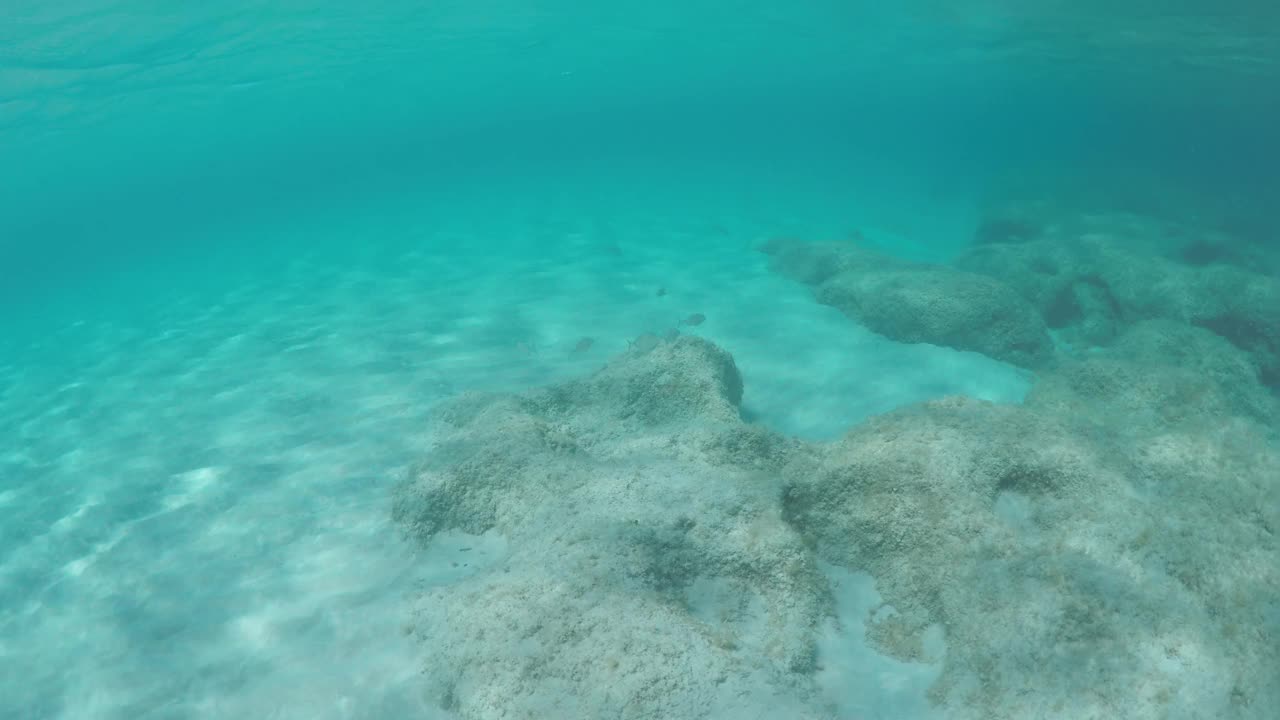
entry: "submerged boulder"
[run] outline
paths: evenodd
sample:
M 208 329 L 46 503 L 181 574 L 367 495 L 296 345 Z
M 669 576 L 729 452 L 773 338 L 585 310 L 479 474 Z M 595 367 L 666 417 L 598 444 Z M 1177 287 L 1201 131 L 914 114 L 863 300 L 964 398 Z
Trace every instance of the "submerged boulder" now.
M 800 457 L 787 474 L 786 515 L 827 561 L 874 576 L 887 607 L 869 620 L 868 637 L 883 652 L 905 660 L 921 658 L 931 632 L 946 638 L 945 668 L 929 695 L 952 718 L 1003 719 L 1166 718 L 1180 709 L 1189 717 L 1264 717 L 1280 698 L 1275 667 L 1280 667 L 1280 647 L 1265 639 L 1277 630 L 1275 588 L 1280 585 L 1280 559 L 1276 539 L 1280 457 L 1252 425 L 1151 433 L 1133 448 L 1043 410 L 949 398 L 868 421 L 815 458 Z
M 1111 347 L 1063 364 L 1038 378 L 1025 401 L 1027 405 L 1051 411 L 1059 416 L 1088 421 L 1097 427 L 1124 434 L 1177 426 L 1196 428 L 1212 422 L 1228 422 L 1238 417 L 1269 427 L 1280 419 L 1276 396 L 1259 382 L 1259 369 L 1251 356 L 1221 337 L 1205 329 L 1170 320 L 1149 320 L 1136 324 L 1117 339 Z
M 502 537 L 503 547 L 483 569 L 423 589 L 410 628 L 432 655 L 425 671 L 438 704 L 465 720 L 499 717 L 828 718 L 834 713 L 819 685 L 822 631 L 835 610 L 825 563 L 872 575 L 885 604 L 864 619 L 871 646 L 900 660 L 933 662 L 942 647 L 942 670 L 928 697 L 946 717 L 961 720 L 1206 717 L 1265 718 L 1280 702 L 1277 588 L 1280 584 L 1280 453 L 1251 358 L 1213 333 L 1168 320 L 1137 325 L 1105 353 L 1048 369 L 1022 407 L 951 397 L 874 417 L 834 443 L 802 443 L 744 423 L 738 414 L 743 382 L 730 355 L 700 338 L 682 337 L 625 352 L 589 378 L 517 394 L 463 396 L 436 411 L 433 449 L 397 492 L 394 514 L 413 539 L 432 546 L 457 533 Z
M 1147 251 L 1120 232 L 1091 232 L 1078 235 L 1057 235 L 1025 242 L 976 245 L 956 262 L 959 268 L 999 280 L 1037 308 L 1049 327 L 1078 349 L 1109 345 L 1131 325 L 1146 320 L 1167 319 L 1208 329 L 1250 354 L 1265 385 L 1280 386 L 1280 279 L 1231 265 L 1196 266 Z
M 440 703 L 462 718 L 520 717 L 741 718 L 769 707 L 774 716 L 819 718 L 821 707 L 812 700 L 816 629 L 828 612 L 829 596 L 812 554 L 780 514 L 777 471 L 802 446 L 741 422 L 737 414 L 743 386 L 731 356 L 704 340 L 682 337 L 623 355 L 591 378 L 516 395 L 464 397 L 438 411 L 436 447 L 397 494 L 395 515 L 418 539 L 430 543 L 440 532 L 501 533 L 511 550 L 491 571 L 423 593 L 413 628 L 434 657 L 428 670 Z
M 1053 344 L 1038 311 L 1010 287 L 989 276 L 935 265 L 907 262 L 848 243 L 809 243 L 797 241 L 774 241 L 761 248 L 772 257 L 773 267 L 783 274 L 814 286 L 815 297 L 883 336 L 903 342 L 933 344 L 981 353 L 1002 361 L 1026 367 L 1042 367 L 1052 358 Z

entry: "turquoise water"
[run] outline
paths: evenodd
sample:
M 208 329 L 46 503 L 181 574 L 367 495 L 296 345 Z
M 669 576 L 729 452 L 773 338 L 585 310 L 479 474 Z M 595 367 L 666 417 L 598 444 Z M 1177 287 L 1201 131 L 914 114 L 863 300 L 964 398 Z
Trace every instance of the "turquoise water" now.
M 779 3 L 369 2 L 227 2 L 188 7 L 142 0 L 16 1 L 0 12 L 0 717 L 13 718 L 1266 718 L 1280 702 L 1280 439 L 1280 15 L 1256 2 L 1046 3 L 1030 11 L 1013 2 Z

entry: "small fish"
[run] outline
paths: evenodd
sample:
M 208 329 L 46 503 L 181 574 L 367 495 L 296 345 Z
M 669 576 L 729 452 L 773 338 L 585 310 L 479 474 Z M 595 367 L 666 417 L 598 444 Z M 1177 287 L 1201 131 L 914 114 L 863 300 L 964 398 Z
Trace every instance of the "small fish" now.
M 665 287 L 659 287 L 656 293 L 657 297 L 662 297 L 666 295 L 667 291 Z
M 706 316 L 701 313 L 694 313 L 683 320 L 681 324 L 692 326 L 697 326 L 702 324 L 706 320 Z
M 576 344 L 574 348 L 574 353 L 580 353 L 588 351 L 593 346 L 594 340 L 589 337 L 582 337 Z
M 518 341 L 515 346 L 516 350 L 522 355 L 529 356 L 536 354 L 536 347 L 530 343 L 523 341 Z

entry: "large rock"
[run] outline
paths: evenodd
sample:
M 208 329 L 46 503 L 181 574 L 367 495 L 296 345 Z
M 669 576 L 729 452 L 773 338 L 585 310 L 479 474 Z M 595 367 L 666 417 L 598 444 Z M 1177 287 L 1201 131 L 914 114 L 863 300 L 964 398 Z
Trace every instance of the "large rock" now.
M 1280 279 L 1226 264 L 1197 266 L 1144 251 L 1123 234 L 1095 232 L 1072 236 L 1056 236 L 1015 243 L 978 244 L 956 262 L 958 267 L 968 271 L 985 274 L 1013 288 L 1039 311 L 1048 325 L 1078 349 L 1110 344 L 1131 325 L 1145 320 L 1167 319 L 1206 328 L 1252 355 L 1264 384 L 1280 386 Z
M 1259 369 L 1251 357 L 1221 337 L 1205 329 L 1170 320 L 1150 320 L 1137 323 L 1105 351 L 1089 353 L 1076 361 L 1065 363 L 1037 380 L 1025 401 L 1027 405 L 1048 410 L 1060 417 L 1084 420 L 1114 433 L 1148 432 L 1168 426 L 1197 428 L 1207 423 L 1224 423 L 1238 417 L 1272 427 L 1280 417 L 1275 395 L 1259 383 Z
M 1270 247 L 1277 236 L 1274 217 L 1250 217 L 1248 211 L 1242 215 L 1229 212 L 1214 219 L 1182 204 L 1181 210 L 1192 210 L 1180 220 L 1170 217 L 1172 207 L 1151 208 L 1149 212 L 1098 208 L 1089 202 L 1082 204 L 1040 198 L 1018 202 L 1005 202 L 985 208 L 974 234 L 974 245 L 1013 244 L 1033 241 L 1068 242 L 1083 236 L 1099 235 L 1123 238 L 1124 245 L 1130 252 L 1174 261 L 1189 266 L 1227 265 L 1273 273 L 1280 268 L 1280 258 Z M 1188 205 L 1203 200 L 1203 196 L 1187 200 Z
M 847 243 L 824 242 L 772 241 L 761 248 L 771 256 L 775 270 L 813 286 L 817 300 L 832 306 L 876 332 L 900 342 L 933 344 L 982 353 L 996 359 L 1026 367 L 1041 367 L 1051 359 L 1054 346 L 1036 309 L 1009 286 L 989 276 L 938 266 L 903 261 Z
M 774 717 L 819 718 L 822 708 L 812 699 L 816 630 L 828 612 L 829 594 L 811 553 L 781 515 L 777 470 L 802 446 L 740 422 L 737 414 L 743 385 L 730 355 L 702 340 L 684 336 L 674 341 L 643 344 L 588 379 L 517 395 L 464 397 L 438 412 L 438 445 L 397 496 L 395 515 L 423 542 L 449 531 L 502 534 L 511 549 L 495 568 L 455 584 L 429 589 L 420 602 L 413 628 L 433 656 L 429 670 L 439 701 L 462 718 L 738 718 L 766 711 Z
M 411 627 L 431 657 L 425 669 L 438 703 L 465 720 L 501 717 L 830 718 L 818 687 L 819 631 L 832 612 L 832 592 L 821 562 L 872 575 L 885 604 L 866 618 L 868 640 L 880 651 L 903 660 L 934 660 L 942 647 L 942 673 L 928 695 L 945 717 L 966 720 L 1269 717 L 1280 704 L 1280 543 L 1280 461 L 1271 406 L 1249 357 L 1214 334 L 1170 320 L 1137 324 L 1109 350 L 1044 371 L 1025 406 L 996 405 L 956 397 L 874 417 L 835 443 L 808 445 L 742 423 L 737 412 L 743 384 L 729 354 L 696 337 L 640 343 L 590 378 L 515 395 L 465 395 L 436 412 L 435 448 L 397 493 L 395 515 L 416 540 L 442 544 L 460 532 L 502 540 L 485 568 L 424 589 Z
M 930 632 L 946 637 L 944 672 L 929 693 L 949 718 L 995 720 L 1202 717 L 1263 718 L 1280 702 L 1280 649 L 1273 636 L 1280 627 L 1280 551 L 1276 542 L 1280 456 L 1250 425 L 1152 433 L 1135 448 L 1037 410 L 953 398 L 893 413 L 860 426 L 817 458 L 797 458 L 785 497 L 786 515 L 830 562 L 872 574 L 889 608 L 872 616 L 869 637 L 882 651 L 903 659 L 922 658 Z

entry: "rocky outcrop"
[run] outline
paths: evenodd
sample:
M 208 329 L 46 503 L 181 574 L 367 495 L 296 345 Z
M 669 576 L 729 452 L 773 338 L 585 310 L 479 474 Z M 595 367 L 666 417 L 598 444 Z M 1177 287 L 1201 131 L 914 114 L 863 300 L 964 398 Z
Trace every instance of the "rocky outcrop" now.
M 498 567 L 457 584 L 428 590 L 420 601 L 414 630 L 433 654 L 432 677 L 440 703 L 462 718 L 527 717 L 694 718 L 751 716 L 765 706 L 776 717 L 821 717 L 811 697 L 816 628 L 827 613 L 829 597 L 812 555 L 780 514 L 777 470 L 802 446 L 738 420 L 742 381 L 730 355 L 701 339 L 684 337 L 638 347 L 588 379 L 517 395 L 463 397 L 438 412 L 437 447 L 398 493 L 395 515 L 417 538 L 428 542 L 440 532 L 501 533 L 511 549 Z
M 1041 313 L 1048 326 L 1075 349 L 1109 345 L 1130 326 L 1146 320 L 1163 319 L 1208 329 L 1250 354 L 1264 384 L 1280 386 L 1280 279 L 1226 263 L 1199 265 L 1161 255 L 1136 238 L 1114 227 L 1110 232 L 1052 233 L 1025 241 L 978 244 L 956 262 L 957 267 L 970 272 L 984 274 L 1012 288 Z
M 996 359 L 1026 367 L 1041 367 L 1051 359 L 1054 347 L 1037 310 L 1009 286 L 987 275 L 953 269 L 943 266 L 907 262 L 848 243 L 775 240 L 763 246 L 777 272 L 813 286 L 818 301 L 836 308 L 873 331 L 900 342 L 935 344 L 984 354 Z
M 1277 497 L 1280 457 L 1255 425 L 1242 423 L 1150 432 L 1132 447 L 1036 407 L 999 406 L 953 398 L 893 413 L 863 425 L 813 459 L 805 458 L 787 472 L 786 515 L 827 561 L 872 574 L 888 608 L 870 619 L 867 636 L 884 652 L 906 660 L 921 659 L 930 631 L 945 636 L 947 660 L 930 696 L 952 718 L 1006 719 L 1163 718 L 1192 707 L 1187 717 L 1261 717 L 1280 698 L 1276 682 L 1280 651 L 1264 638 L 1276 631 L 1275 589 L 1280 585 Z
M 834 605 L 824 563 L 873 575 L 885 605 L 866 618 L 866 638 L 881 652 L 902 660 L 931 661 L 942 645 L 942 672 L 928 695 L 946 717 L 962 720 L 1207 717 L 1265 718 L 1280 702 L 1277 590 L 1280 586 L 1280 464 L 1270 403 L 1249 356 L 1209 331 L 1168 320 L 1134 326 L 1107 350 L 1045 371 L 1021 407 L 953 397 L 903 409 L 860 424 L 838 442 L 807 445 L 743 423 L 737 414 L 743 383 L 729 354 L 696 337 L 638 344 L 590 378 L 519 394 L 462 397 L 436 412 L 435 448 L 397 493 L 395 515 L 416 540 L 429 544 L 456 532 L 502 537 L 506 548 L 485 570 L 423 590 L 411 628 L 432 656 L 426 667 L 437 702 L 465 720 L 501 717 L 826 718 L 833 712 L 815 682 L 822 659 L 817 638 Z

